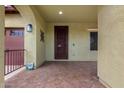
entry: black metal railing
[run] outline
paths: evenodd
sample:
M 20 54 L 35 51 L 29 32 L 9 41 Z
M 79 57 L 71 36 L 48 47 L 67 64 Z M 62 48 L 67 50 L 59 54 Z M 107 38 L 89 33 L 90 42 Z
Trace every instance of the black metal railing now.
M 24 49 L 18 49 L 16 50 L 5 50 L 5 61 L 4 66 L 5 64 L 5 70 L 4 71 L 5 75 L 6 75 L 24 66 Z

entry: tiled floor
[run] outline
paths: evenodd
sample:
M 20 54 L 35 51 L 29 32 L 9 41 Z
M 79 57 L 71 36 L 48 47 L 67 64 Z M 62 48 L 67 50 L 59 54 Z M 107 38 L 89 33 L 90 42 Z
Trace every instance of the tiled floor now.
M 17 75 L 11 78 L 5 82 L 6 87 L 10 88 L 10 87 L 14 88 L 18 87 L 19 88 L 52 88 L 104 88 L 104 86 L 99 82 L 97 77 L 96 74 L 97 71 L 96 66 L 96 62 L 47 62 L 44 64 L 39 68 L 35 70 L 31 71 L 23 71 L 21 72 Z

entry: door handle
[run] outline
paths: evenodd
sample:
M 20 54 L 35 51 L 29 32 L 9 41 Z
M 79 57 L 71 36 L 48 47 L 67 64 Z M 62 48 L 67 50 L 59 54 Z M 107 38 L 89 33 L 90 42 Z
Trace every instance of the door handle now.
M 62 47 L 61 44 L 58 44 L 57 48 L 58 47 Z

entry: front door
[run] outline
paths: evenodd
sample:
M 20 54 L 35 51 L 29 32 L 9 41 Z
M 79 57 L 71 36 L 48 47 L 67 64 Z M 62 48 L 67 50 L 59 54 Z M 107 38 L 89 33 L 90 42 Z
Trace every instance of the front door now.
M 55 26 L 54 29 L 54 33 L 55 39 L 54 37 L 55 43 L 55 59 L 68 59 L 68 26 Z

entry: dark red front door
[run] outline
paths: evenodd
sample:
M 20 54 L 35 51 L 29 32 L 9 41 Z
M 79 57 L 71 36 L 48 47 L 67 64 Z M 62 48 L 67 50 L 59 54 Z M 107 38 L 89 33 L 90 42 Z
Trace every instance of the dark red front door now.
M 68 59 L 68 26 L 55 26 L 54 28 L 55 34 L 54 32 L 55 39 L 54 37 L 55 43 L 55 59 Z

